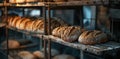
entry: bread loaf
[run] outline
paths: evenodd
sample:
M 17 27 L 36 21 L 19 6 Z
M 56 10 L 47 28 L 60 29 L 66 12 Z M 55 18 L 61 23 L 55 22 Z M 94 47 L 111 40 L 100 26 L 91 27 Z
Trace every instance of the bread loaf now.
M 12 16 L 8 19 L 9 21 L 9 25 L 12 26 L 12 23 L 15 17 L 16 16 Z
M 22 51 L 18 53 L 18 57 L 19 56 L 23 59 L 35 59 L 35 56 L 31 53 L 28 51 Z
M 52 32 L 52 35 L 56 36 L 61 38 L 61 36 L 64 32 L 66 30 L 67 26 L 63 26 L 65 27 L 59 27 L 55 28 Z
M 93 44 L 102 43 L 108 41 L 107 36 L 106 34 L 100 31 L 94 30 L 92 31 L 86 31 L 81 34 L 78 40 L 80 43 L 85 44 Z
M 15 28 L 16 27 L 18 30 L 20 26 L 20 24 L 23 20 L 21 18 L 17 20 Z
M 31 20 L 28 18 L 22 18 L 23 21 L 19 24 L 19 29 L 24 30 L 25 28 L 25 24 L 29 21 Z
M 58 55 L 52 58 L 55 59 L 76 59 L 76 58 L 70 55 L 62 54 L 63 55 Z
M 11 26 L 15 27 L 16 23 L 18 20 L 18 19 L 22 18 L 18 16 L 15 17 L 14 17 L 11 23 Z
M 7 45 L 8 45 L 8 48 L 16 48 L 20 47 L 20 43 L 18 41 L 14 40 L 8 40 L 8 44 L 7 43 L 7 41 L 5 41 L 1 44 L 3 48 L 7 48 Z
M 9 26 L 16 27 L 18 29 L 25 30 L 33 32 L 42 33 L 44 33 L 44 18 L 32 18 L 28 17 L 30 18 L 26 17 L 14 16 L 10 16 L 8 20 L 8 22 Z M 50 26 L 51 30 L 52 30 L 57 27 L 62 26 L 67 26 L 67 24 L 65 22 L 58 18 L 54 17 L 55 18 L 51 18 L 51 28 Z M 49 31 L 48 28 L 48 24 L 47 26 L 47 33 Z M 46 22 L 48 23 L 48 21 Z
M 39 32 L 38 29 L 39 31 L 39 24 L 40 24 L 45 21 L 41 20 L 35 20 L 34 25 L 32 27 L 32 31 Z
M 31 26 L 32 28 L 31 23 L 33 23 L 33 21 L 30 21 L 26 22 L 25 26 L 25 30 L 29 31 L 33 30 L 31 28 Z
M 7 21 L 8 25 L 10 25 L 10 22 L 12 17 L 10 16 L 8 16 Z M 6 20 L 5 17 L 2 19 Z
M 80 34 L 84 31 L 81 27 L 75 26 L 63 26 L 65 27 L 60 27 L 56 28 L 52 31 L 52 35 L 62 38 L 64 41 L 71 42 L 76 41 L 78 39 Z
M 33 51 L 33 55 L 37 58 L 40 59 L 44 59 L 44 55 L 43 52 L 39 51 L 35 51 L 34 53 Z

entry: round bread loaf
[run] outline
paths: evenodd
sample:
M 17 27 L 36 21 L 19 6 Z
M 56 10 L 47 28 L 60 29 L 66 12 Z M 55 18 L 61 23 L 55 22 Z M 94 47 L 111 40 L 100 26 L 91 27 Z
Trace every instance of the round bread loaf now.
M 18 56 L 22 58 L 23 59 L 35 59 L 35 56 L 31 53 L 28 51 L 22 51 L 18 53 Z
M 65 27 L 59 27 L 55 28 L 52 32 L 52 35 L 56 36 L 61 38 L 61 34 L 62 36 L 64 32 L 68 26 L 63 26 Z
M 44 56 L 43 52 L 39 51 L 35 51 L 34 53 L 33 51 L 33 54 L 36 58 L 41 59 L 42 58 L 43 59 L 44 57 Z
M 41 21 L 38 26 L 37 25 L 38 30 L 44 30 L 44 20 L 41 20 Z
M 15 27 L 16 23 L 18 20 L 19 19 L 22 17 L 17 16 L 15 17 L 14 18 L 11 23 L 11 26 Z
M 31 20 L 27 18 L 22 18 L 23 21 L 20 23 L 19 29 L 24 30 L 25 30 L 25 23 Z
M 8 16 L 7 21 L 9 26 L 10 26 L 10 22 L 12 18 L 12 16 Z M 5 20 L 5 17 L 4 18 Z
M 8 45 L 8 48 L 16 48 L 20 47 L 20 43 L 18 41 L 14 40 L 8 40 L 8 44 L 7 43 L 7 41 L 5 41 L 1 44 L 3 48 L 7 48 L 7 45 Z
M 65 41 L 70 42 L 76 41 L 79 37 L 79 36 L 83 31 L 84 30 L 80 28 L 82 27 L 69 26 L 71 27 L 67 27 L 64 31 L 63 33 L 65 34 L 61 34 L 61 38 Z
M 17 20 L 15 28 L 16 27 L 18 30 L 20 26 L 20 24 L 23 20 L 21 18 Z
M 79 37 L 80 34 L 84 31 L 81 27 L 75 26 L 64 26 L 62 27 L 58 27 L 56 28 L 52 31 L 52 35 L 62 38 L 64 41 L 71 42 L 76 41 Z
M 27 23 L 26 21 L 25 30 L 30 31 L 32 31 L 32 25 L 33 21 L 28 21 Z
M 108 41 L 107 36 L 106 34 L 102 32 L 97 30 L 92 30 L 94 31 L 86 31 L 81 34 L 78 40 L 80 43 L 85 44 L 93 44 L 102 43 Z
M 15 17 L 16 16 L 11 16 L 9 20 L 9 26 L 12 26 L 12 23 Z
M 76 58 L 70 55 L 62 54 L 63 55 L 58 55 L 52 58 L 55 59 L 76 59 Z
M 36 31 L 40 28 L 38 28 L 39 24 L 44 20 L 35 20 L 34 25 L 32 27 L 32 31 L 38 32 Z

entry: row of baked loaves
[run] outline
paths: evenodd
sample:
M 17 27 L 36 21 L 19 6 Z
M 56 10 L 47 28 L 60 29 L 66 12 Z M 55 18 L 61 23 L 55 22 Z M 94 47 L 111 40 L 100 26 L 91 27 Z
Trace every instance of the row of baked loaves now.
M 14 54 L 11 52 L 9 54 L 9 59 L 45 59 L 46 56 L 44 56 L 44 51 L 32 51 L 34 52 L 26 51 L 17 51 L 19 52 L 15 51 Z M 54 50 L 50 52 L 53 52 L 50 54 L 54 54 L 56 55 L 50 57 L 53 59 L 76 59 L 74 56 L 66 54 L 55 54 L 55 51 L 59 52 L 57 51 L 59 50 L 53 49 L 50 50 Z
M 10 3 L 24 3 L 24 2 L 43 2 L 43 0 L 9 0 Z M 54 2 L 81 1 L 81 0 L 49 0 Z M 89 1 L 89 0 L 85 0 L 85 1 Z M 84 0 L 83 0 L 84 1 Z
M 78 41 L 83 44 L 93 44 L 102 43 L 108 41 L 107 36 L 104 32 L 96 30 L 86 30 L 78 26 L 61 26 L 63 27 L 59 27 L 55 28 L 52 32 L 52 35 L 57 36 L 55 37 L 63 38 L 61 39 L 67 42 L 71 42 Z
M 30 2 L 39 2 L 37 1 L 42 2 L 42 0 L 41 0 L 9 0 L 10 3 L 19 3 Z
M 16 28 L 21 30 L 25 30 L 33 32 L 42 33 L 44 33 L 44 18 L 30 18 L 26 17 L 14 16 L 8 16 L 7 23 L 8 21 L 8 25 Z M 55 18 L 55 17 L 51 19 L 51 29 L 53 29 L 59 26 L 66 26 L 67 25 L 64 21 L 59 19 L 60 18 Z M 48 26 L 47 27 L 48 29 Z

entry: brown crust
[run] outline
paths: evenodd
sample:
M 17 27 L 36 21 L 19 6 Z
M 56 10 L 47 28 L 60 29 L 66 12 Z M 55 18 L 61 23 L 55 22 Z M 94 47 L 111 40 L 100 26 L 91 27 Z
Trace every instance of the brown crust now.
M 63 27 L 59 27 L 55 28 L 52 32 L 52 35 L 62 38 L 63 40 L 69 42 L 73 42 L 77 40 L 79 36 L 82 32 L 81 31 L 82 28 L 74 26 L 65 26 Z
M 40 25 L 41 20 L 35 20 L 34 25 L 32 27 L 32 31 L 36 31 L 38 28 L 39 23 Z
M 12 24 L 12 20 L 13 21 L 15 17 L 10 17 L 9 22 L 9 26 L 13 25 Z
M 92 31 L 86 31 L 81 34 L 78 41 L 83 44 L 93 44 L 102 43 L 107 41 L 107 35 L 104 33 L 100 31 L 94 30 Z
M 62 38 L 63 40 L 68 42 L 72 42 L 76 41 L 81 33 L 80 28 L 78 27 L 73 26 L 69 26 L 64 32 L 64 35 L 63 33 Z
M 15 27 L 17 20 L 21 18 L 22 17 L 16 16 L 13 20 L 11 26 Z
M 26 27 L 25 23 L 31 20 L 27 18 L 22 18 L 23 21 L 20 23 L 20 25 L 19 29 L 24 30 L 25 30 L 25 25 Z
M 27 24 L 26 25 L 25 29 L 28 31 L 32 31 L 32 27 L 33 21 L 29 21 L 25 23 Z

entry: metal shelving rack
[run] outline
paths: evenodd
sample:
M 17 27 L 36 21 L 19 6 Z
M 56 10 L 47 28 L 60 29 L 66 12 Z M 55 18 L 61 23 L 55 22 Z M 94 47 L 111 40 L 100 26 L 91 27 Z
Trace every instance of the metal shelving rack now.
M 50 44 L 52 42 L 50 41 L 54 42 L 67 46 L 77 49 L 81 50 L 80 51 L 80 59 L 84 59 L 84 51 L 87 52 L 85 51 L 92 53 L 96 55 L 100 55 L 102 56 L 105 54 L 103 53 L 109 52 L 115 50 L 119 50 L 120 48 L 120 43 L 112 42 L 104 43 L 104 44 L 90 45 L 85 45 L 78 43 L 72 43 L 66 42 L 59 38 L 53 36 L 46 36 L 48 37 L 44 36 L 49 39 L 51 39 L 47 42 Z M 89 0 L 85 1 L 81 0 L 81 1 L 72 2 L 74 1 L 70 2 L 48 2 L 48 11 L 50 12 L 47 13 L 50 13 L 51 10 L 54 9 L 65 9 L 63 8 L 68 9 L 71 8 L 69 9 L 74 9 L 76 7 L 87 5 L 93 5 L 97 6 L 104 5 L 109 5 L 109 0 L 98 0 L 92 1 L 94 0 L 87 1 Z M 50 26 L 50 21 L 51 23 L 50 17 L 51 15 L 50 14 L 47 16 L 49 16 L 48 19 L 49 17 L 48 21 L 49 19 L 48 25 Z M 48 47 L 49 49 L 49 53 L 50 51 L 51 46 L 50 48 L 51 45 L 48 45 L 50 46 Z M 50 55 L 48 59 L 52 59 L 50 57 Z M 48 31 L 51 32 L 51 31 L 52 30 Z M 83 26 L 82 24 L 81 26 Z M 48 28 L 50 29 L 50 27 Z M 51 33 L 49 34 L 51 35 Z
M 45 30 L 46 28 L 46 20 L 47 22 L 46 15 L 46 6 L 45 5 L 46 1 L 34 3 L 13 3 L 15 4 L 11 3 L 8 3 L 7 0 L 4 0 L 3 3 L 0 3 L 0 7 L 3 8 L 3 12 L 4 10 L 3 14 L 7 21 L 8 12 L 8 8 L 39 8 L 37 9 L 42 8 L 43 13 L 42 14 L 44 15 L 42 15 L 45 19 L 45 23 L 44 21 L 45 25 Z M 24 32 L 20 30 L 18 30 L 11 28 L 8 27 L 7 22 L 4 22 L 5 25 L 4 25 L 6 29 L 6 34 L 5 32 L 6 36 L 7 44 L 8 42 L 9 36 L 8 35 L 8 29 L 11 29 L 16 31 L 21 32 L 25 34 L 29 32 Z M 46 40 L 44 40 L 44 46 L 45 50 L 44 48 L 45 56 L 47 55 L 47 51 L 46 48 L 47 50 L 46 45 Z M 46 35 L 47 34 L 46 29 L 44 35 Z M 7 54 L 8 56 L 9 49 L 8 49 L 7 50 Z M 47 59 L 47 57 L 44 58 Z M 24 14 L 24 9 L 23 12 Z M 43 39 L 42 36 L 41 38 Z M 3 27 L 2 25 L 1 27 Z M 7 49 L 8 47 L 7 45 Z M 30 34 L 31 36 L 31 33 Z M 34 36 L 34 35 L 33 34 L 33 36 Z M 35 34 L 35 36 L 36 36 L 36 35 Z M 38 36 L 39 36 L 39 35 L 38 34 Z M 41 40 L 41 42 L 42 42 L 42 41 Z M 42 46 L 42 45 L 41 44 L 41 46 Z
M 63 45 L 67 46 L 77 49 L 81 50 L 80 51 L 80 59 L 84 59 L 84 51 L 86 51 L 97 55 L 101 55 L 106 52 L 114 50 L 119 50 L 120 48 L 120 44 L 115 42 L 109 42 L 104 44 L 92 45 L 85 45 L 78 43 L 80 44 L 76 43 L 71 43 L 63 41 L 62 40 L 62 39 L 55 37 L 51 35 L 51 28 L 50 30 L 51 25 L 51 21 L 50 17 L 51 19 L 50 15 L 51 17 L 50 11 L 53 9 L 62 9 L 60 8 L 65 9 L 75 9 L 77 7 L 85 5 L 97 5 L 95 6 L 104 5 L 109 5 L 109 0 L 98 0 L 92 1 L 94 0 L 86 1 L 82 1 L 84 0 L 73 2 L 47 2 L 50 1 L 50 0 L 42 2 L 38 2 L 37 4 L 26 3 L 22 4 L 17 3 L 19 4 L 6 3 L 8 2 L 5 0 L 4 3 L 0 3 L 0 7 L 3 7 L 5 12 L 4 13 L 4 14 L 7 19 L 7 10 L 8 6 L 9 8 L 13 7 L 18 8 L 32 8 L 30 7 L 37 8 L 42 7 L 43 16 L 45 19 L 44 25 L 45 23 L 44 30 L 45 28 L 44 33 L 45 34 L 32 34 L 28 32 L 24 32 L 18 29 L 17 30 L 12 28 L 8 28 L 6 25 L 6 37 L 7 41 L 9 37 L 8 36 L 8 29 L 11 29 L 16 31 L 21 32 L 25 34 L 27 33 L 28 34 L 32 36 L 37 36 L 35 37 L 43 38 L 44 42 L 44 50 L 45 56 L 48 56 L 44 58 L 47 59 L 51 59 L 51 41 L 54 42 L 59 43 Z M 49 31 L 47 33 L 47 24 L 48 26 Z M 48 45 L 48 54 L 47 51 L 47 43 Z M 48 10 L 48 14 L 47 15 L 46 10 Z M 48 20 L 48 24 L 47 22 Z M 112 43 L 114 44 L 111 44 Z

